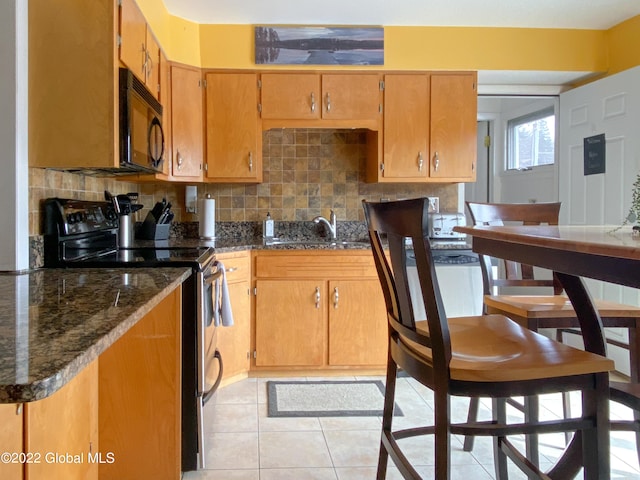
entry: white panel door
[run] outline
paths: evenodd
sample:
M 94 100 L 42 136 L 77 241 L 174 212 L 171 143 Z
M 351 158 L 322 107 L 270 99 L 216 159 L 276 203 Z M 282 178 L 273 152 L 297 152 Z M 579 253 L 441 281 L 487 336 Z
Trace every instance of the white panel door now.
M 509 98 L 502 101 L 501 117 L 503 122 L 505 158 L 502 165 L 497 166 L 496 171 L 499 176 L 500 188 L 495 200 L 504 203 L 536 203 L 558 201 L 558 176 L 556 164 L 550 165 L 536 166 L 531 169 L 523 170 L 506 170 L 507 156 L 508 121 L 554 106 L 557 115 L 557 97 L 543 97 L 539 98 L 523 97 L 521 98 Z
M 559 197 L 562 202 L 560 222 L 566 224 L 620 225 L 626 216 L 630 206 L 632 185 L 640 169 L 640 66 L 569 91 L 560 95 L 559 176 Z M 604 133 L 606 144 L 606 158 L 605 173 L 584 176 L 584 138 Z M 623 303 L 640 305 L 640 296 L 637 290 L 593 281 L 587 281 L 593 296 Z M 609 354 L 615 361 L 618 370 L 628 373 L 628 353 L 609 346 Z M 608 336 L 626 340 L 626 331 L 607 331 Z M 630 234 L 628 228 L 620 234 Z

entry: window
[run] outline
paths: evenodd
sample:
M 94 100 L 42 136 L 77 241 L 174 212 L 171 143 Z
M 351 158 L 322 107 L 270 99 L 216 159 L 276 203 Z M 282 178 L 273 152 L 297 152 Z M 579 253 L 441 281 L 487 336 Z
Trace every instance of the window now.
M 555 115 L 553 106 L 524 116 L 509 120 L 507 124 L 507 170 L 525 170 L 537 166 L 554 164 L 555 154 Z

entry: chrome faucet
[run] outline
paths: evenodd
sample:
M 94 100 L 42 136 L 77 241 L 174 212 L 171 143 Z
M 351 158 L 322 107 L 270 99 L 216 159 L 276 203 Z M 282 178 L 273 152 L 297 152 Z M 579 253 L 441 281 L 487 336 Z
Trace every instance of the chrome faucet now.
M 337 220 L 335 212 L 332 209 L 330 212 L 330 220 L 328 220 L 322 216 L 318 216 L 313 219 L 313 223 L 320 223 L 324 224 L 329 231 L 331 236 L 331 239 L 334 240 L 337 238 Z

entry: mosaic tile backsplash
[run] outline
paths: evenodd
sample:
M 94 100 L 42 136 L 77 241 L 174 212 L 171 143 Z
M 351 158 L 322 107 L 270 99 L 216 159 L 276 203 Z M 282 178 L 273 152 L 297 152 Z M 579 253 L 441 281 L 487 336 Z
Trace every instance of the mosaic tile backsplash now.
M 239 185 L 209 184 L 203 185 L 201 195 L 208 193 L 216 200 L 216 219 L 220 221 L 263 221 L 268 211 L 275 221 L 308 221 L 320 214 L 328 218 L 330 209 L 336 212 L 338 220 L 355 221 L 365 221 L 361 204 L 362 199 L 378 201 L 382 198 L 391 200 L 421 196 L 439 196 L 441 209 L 455 211 L 457 207 L 457 186 L 448 184 L 372 184 L 364 182 L 367 146 L 366 141 L 366 132 L 362 130 L 274 129 L 263 133 L 263 156 L 264 182 L 257 185 Z
M 427 195 L 440 197 L 440 210 L 457 210 L 457 186 L 449 184 L 365 184 L 366 133 L 360 130 L 279 129 L 263 132 L 263 156 L 264 182 L 258 185 L 230 184 L 198 184 L 198 196 L 202 197 L 208 193 L 216 200 L 216 220 L 222 222 L 261 222 L 269 211 L 275 221 L 308 221 L 318 215 L 329 216 L 330 209 L 334 209 L 339 221 L 364 221 L 361 203 L 362 199 L 374 200 L 407 198 Z M 172 203 L 175 214 L 174 222 L 198 222 L 198 216 L 185 211 L 184 185 L 170 183 L 140 184 L 112 178 L 87 176 L 51 170 L 30 168 L 30 235 L 41 235 L 41 201 L 50 197 L 74 198 L 93 200 L 103 200 L 105 189 L 114 194 L 134 192 L 139 194 L 138 202 L 145 206 L 134 220 L 142 221 L 155 202 L 165 198 Z

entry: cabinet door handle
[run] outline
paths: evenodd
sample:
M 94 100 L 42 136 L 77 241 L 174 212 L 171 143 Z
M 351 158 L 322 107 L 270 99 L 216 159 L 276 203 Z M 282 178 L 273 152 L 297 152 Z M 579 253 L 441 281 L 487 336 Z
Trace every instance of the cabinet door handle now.
M 338 308 L 339 300 L 339 294 L 338 287 L 335 287 L 334 290 L 334 309 L 336 309 Z
M 331 104 L 330 95 L 328 92 L 326 95 L 326 111 L 329 112 L 331 111 Z
M 146 76 L 147 80 L 150 79 L 153 68 L 153 60 L 151 56 L 147 50 L 146 54 L 147 58 L 147 63 L 146 61 L 147 66 L 146 71 Z
M 437 151 L 434 154 L 434 170 L 437 172 L 439 168 L 439 162 L 440 164 L 439 155 Z
M 320 294 L 320 288 L 318 287 L 316 287 L 315 292 L 315 308 L 318 309 L 320 308 L 321 295 Z
M 253 170 L 253 163 L 252 152 L 249 152 L 249 163 L 248 161 L 249 171 L 252 172 Z
M 182 168 L 183 162 L 183 158 L 181 155 L 179 151 L 176 151 L 177 169 L 180 171 Z
M 418 170 L 421 171 L 422 171 L 423 166 L 424 162 L 422 154 L 422 152 L 419 152 L 418 155 Z
M 145 80 L 146 78 L 146 74 L 148 57 L 148 53 L 147 51 L 144 43 L 141 44 L 142 62 L 142 71 L 145 76 Z
M 312 113 L 315 112 L 315 97 L 313 92 L 311 92 L 310 97 L 311 103 L 310 108 L 311 106 L 311 111 Z

